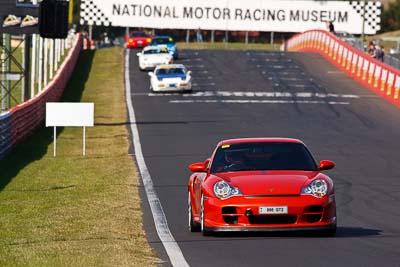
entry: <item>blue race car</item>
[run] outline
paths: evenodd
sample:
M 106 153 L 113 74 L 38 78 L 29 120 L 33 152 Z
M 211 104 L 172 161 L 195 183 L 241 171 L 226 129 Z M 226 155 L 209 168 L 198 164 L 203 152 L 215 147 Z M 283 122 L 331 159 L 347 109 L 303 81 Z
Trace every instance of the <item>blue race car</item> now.
M 175 42 L 174 41 L 172 37 L 168 36 L 155 36 L 152 40 L 150 44 L 152 46 L 167 47 L 168 51 L 172 54 L 174 59 L 178 59 L 179 55 L 179 52 Z
M 171 64 L 167 65 L 159 65 L 155 68 L 154 72 L 149 72 L 148 74 L 150 77 L 150 89 L 154 92 L 190 92 L 192 89 L 192 82 L 191 71 L 188 71 L 184 65 L 180 64 Z

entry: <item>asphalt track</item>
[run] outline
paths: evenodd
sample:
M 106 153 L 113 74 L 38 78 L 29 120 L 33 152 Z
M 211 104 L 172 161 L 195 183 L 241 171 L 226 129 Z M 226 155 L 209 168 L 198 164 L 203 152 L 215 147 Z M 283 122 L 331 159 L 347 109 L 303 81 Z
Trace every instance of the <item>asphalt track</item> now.
M 182 51 L 179 63 L 185 64 L 193 73 L 194 92 L 190 94 L 150 94 L 149 89 L 149 78 L 146 72 L 138 71 L 135 53 L 130 54 L 130 72 L 131 95 L 145 161 L 166 216 L 169 227 L 189 266 L 400 266 L 400 110 L 361 86 L 316 54 L 255 51 L 232 51 L 188 50 Z M 187 167 L 190 163 L 202 161 L 208 157 L 220 139 L 241 137 L 298 137 L 307 144 L 317 160 L 328 159 L 336 161 L 336 168 L 326 173 L 335 181 L 338 219 L 337 237 L 329 238 L 295 233 L 259 234 L 235 234 L 204 237 L 199 233 L 190 233 L 187 229 L 187 182 L 190 174 Z M 145 230 L 150 243 L 168 266 L 168 258 L 157 236 L 146 197 L 142 188 Z

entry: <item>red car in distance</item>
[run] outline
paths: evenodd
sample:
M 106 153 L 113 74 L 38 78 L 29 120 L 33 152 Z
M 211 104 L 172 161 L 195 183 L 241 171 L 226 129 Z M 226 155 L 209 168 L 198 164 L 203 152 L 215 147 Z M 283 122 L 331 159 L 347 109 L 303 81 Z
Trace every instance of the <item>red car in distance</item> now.
M 193 232 L 200 231 L 206 236 L 215 232 L 238 231 L 279 231 L 304 230 L 315 231 L 320 234 L 331 236 L 335 235 L 337 222 L 334 185 L 332 179 L 322 172 L 333 168 L 335 164 L 328 160 L 322 160 L 317 164 L 303 142 L 297 139 L 279 138 L 248 138 L 226 140 L 219 142 L 211 157 L 203 162 L 191 164 L 189 168 L 193 173 L 190 177 L 188 185 L 188 208 L 189 230 Z
M 139 48 L 147 46 L 152 40 L 152 36 L 149 35 L 144 32 L 140 31 L 134 31 L 129 34 L 129 36 L 126 36 L 125 41 L 125 46 L 130 49 L 133 48 Z

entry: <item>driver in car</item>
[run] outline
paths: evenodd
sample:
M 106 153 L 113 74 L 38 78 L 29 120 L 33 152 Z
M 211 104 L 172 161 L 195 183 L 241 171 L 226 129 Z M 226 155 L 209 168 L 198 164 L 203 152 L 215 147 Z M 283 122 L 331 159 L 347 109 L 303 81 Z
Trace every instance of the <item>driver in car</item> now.
M 226 151 L 225 154 L 225 159 L 226 163 L 224 167 L 224 171 L 234 171 L 245 170 L 247 167 L 246 161 L 246 157 L 243 153 L 242 151 Z

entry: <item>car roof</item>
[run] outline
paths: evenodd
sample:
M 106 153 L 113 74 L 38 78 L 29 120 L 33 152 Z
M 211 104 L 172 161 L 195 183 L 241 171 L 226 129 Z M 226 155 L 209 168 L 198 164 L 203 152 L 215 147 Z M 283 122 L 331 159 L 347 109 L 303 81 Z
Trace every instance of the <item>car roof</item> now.
M 305 144 L 300 140 L 291 138 L 273 137 L 265 138 L 267 137 L 264 137 L 260 138 L 243 138 L 231 139 L 223 140 L 218 143 L 218 146 L 226 145 L 229 144 L 229 145 L 243 143 L 267 143 L 265 142 L 272 143 L 292 143 Z

